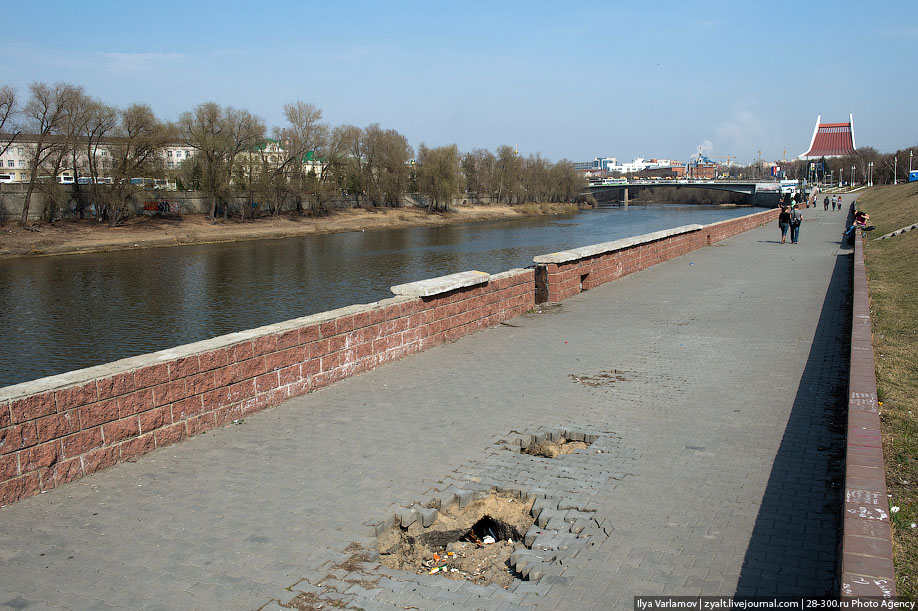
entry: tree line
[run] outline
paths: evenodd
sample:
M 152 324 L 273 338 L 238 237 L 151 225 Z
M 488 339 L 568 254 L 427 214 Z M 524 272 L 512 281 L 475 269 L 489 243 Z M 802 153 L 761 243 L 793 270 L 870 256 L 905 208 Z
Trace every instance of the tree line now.
M 96 217 L 115 226 L 131 215 L 140 192 L 147 188 L 138 178 L 173 178 L 181 189 L 201 191 L 207 196 L 210 217 L 236 215 L 243 218 L 289 210 L 299 214 L 324 215 L 344 196 L 360 206 L 400 206 L 404 196 L 417 194 L 426 199 L 430 211 L 444 211 L 456 197 L 483 203 L 506 203 L 575 201 L 586 189 L 586 181 L 567 159 L 552 164 L 538 154 L 522 157 L 510 146 L 500 146 L 495 153 L 480 148 L 462 155 L 456 145 L 429 147 L 422 143 L 416 153 L 403 134 L 374 123 L 364 128 L 351 125 L 332 126 L 323 121 L 321 109 L 300 100 L 283 106 L 285 124 L 268 129 L 263 120 L 247 110 L 206 102 L 180 115 L 176 121 L 161 120 L 146 103 L 118 108 L 88 95 L 80 85 L 34 82 L 22 104 L 15 88 L 0 86 L 0 155 L 19 141 L 29 144 L 29 178 L 20 223 L 27 227 L 32 198 L 37 189 L 47 201 L 44 219 L 53 222 L 55 211 L 72 201 L 81 219 L 91 207 Z M 164 149 L 179 144 L 195 150 L 192 156 L 167 168 Z M 75 172 L 73 184 L 59 184 L 56 178 L 64 169 Z
M 811 181 L 815 178 L 820 182 L 832 182 L 836 184 L 842 179 L 847 183 L 867 184 L 869 179 L 876 185 L 899 183 L 907 181 L 908 175 L 909 155 L 914 150 L 918 150 L 918 146 L 898 150 L 892 153 L 881 153 L 871 146 L 863 146 L 852 153 L 842 157 L 813 160 L 793 160 L 775 162 L 784 172 L 786 179 Z M 730 166 L 730 176 L 742 176 L 756 179 L 768 177 L 767 169 L 759 163 L 747 166 Z M 918 169 L 918 160 L 913 159 L 915 169 Z M 818 169 L 814 177 L 814 168 Z
M 908 178 L 909 155 L 915 147 L 898 150 L 892 153 L 881 153 L 872 147 L 866 146 L 858 149 L 853 153 L 843 157 L 818 160 L 816 164 L 822 164 L 823 170 L 819 173 L 818 180 L 827 182 L 830 180 L 836 184 L 842 179 L 847 183 L 855 182 L 866 185 L 869 179 L 876 185 L 899 183 L 906 182 Z M 812 179 L 811 161 L 796 160 L 787 164 L 786 175 L 792 179 Z

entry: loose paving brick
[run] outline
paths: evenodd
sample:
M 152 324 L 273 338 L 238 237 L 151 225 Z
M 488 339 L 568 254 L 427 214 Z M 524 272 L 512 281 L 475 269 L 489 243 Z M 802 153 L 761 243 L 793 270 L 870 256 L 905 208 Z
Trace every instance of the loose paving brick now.
M 799 245 L 778 244 L 776 226 L 763 227 L 569 298 L 550 312 L 536 313 L 348 379 L 245 419 L 240 425 L 216 429 L 0 510 L 0 593 L 0 602 L 32 608 L 106 608 L 113 583 L 122 582 L 118 602 L 135 601 L 135 608 L 281 608 L 303 590 L 329 599 L 362 608 L 564 609 L 580 599 L 583 608 L 631 608 L 635 594 L 834 594 L 843 488 L 839 483 L 845 418 L 850 251 L 837 243 L 845 219 L 820 211 L 807 211 Z M 560 534 L 549 537 L 551 553 L 568 554 L 538 566 L 545 574 L 510 591 L 495 587 L 448 586 L 434 576 L 387 572 L 370 559 L 325 584 L 325 576 L 354 557 L 349 544 L 372 541 L 379 523 L 393 524 L 400 507 L 470 502 L 499 487 L 556 504 Z M 589 448 L 555 459 L 520 454 L 521 445 L 566 431 L 597 435 Z

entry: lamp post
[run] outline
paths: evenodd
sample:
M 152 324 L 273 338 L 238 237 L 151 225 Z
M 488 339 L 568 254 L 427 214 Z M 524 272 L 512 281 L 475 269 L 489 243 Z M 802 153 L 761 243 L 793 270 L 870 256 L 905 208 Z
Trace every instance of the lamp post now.
M 909 156 L 909 174 L 911 174 L 912 168 L 912 157 L 913 153 L 910 149 Z
M 868 186 L 873 186 L 873 163 L 872 161 L 868 163 L 868 175 L 867 182 Z
M 851 180 L 850 178 L 851 186 L 853 187 L 855 183 L 855 179 L 856 175 L 855 173 L 856 169 L 854 165 L 852 165 L 851 168 Z
M 897 156 L 895 156 L 894 159 L 894 185 L 898 184 L 897 183 Z
M 844 167 L 843 167 L 841 168 L 840 169 L 840 173 L 839 186 L 840 188 L 843 187 L 844 183 L 843 175 Z

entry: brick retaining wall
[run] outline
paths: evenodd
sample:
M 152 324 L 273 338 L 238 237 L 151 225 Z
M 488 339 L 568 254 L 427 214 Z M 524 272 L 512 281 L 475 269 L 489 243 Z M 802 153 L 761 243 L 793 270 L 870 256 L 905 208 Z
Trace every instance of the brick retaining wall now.
M 537 269 L 513 270 L 493 276 L 473 271 L 392 288 L 398 297 L 372 304 L 345 308 L 0 389 L 0 507 L 13 502 L 227 423 L 336 381 L 520 315 L 539 302 L 561 300 L 598 285 L 724 239 L 773 220 L 779 211 L 770 210 L 705 226 L 695 225 L 550 255 L 564 263 L 537 263 Z
M 353 375 L 515 317 L 534 307 L 533 270 L 513 270 L 493 276 L 481 274 L 471 282 L 437 294 L 422 296 L 399 296 L 373 304 L 350 307 L 47 378 L 0 389 L 0 507 L 13 502 L 219 426 Z
M 700 225 L 691 225 L 645 235 L 537 257 L 533 260 L 537 265 L 537 301 L 558 302 L 591 288 L 709 245 L 775 220 L 780 212 L 777 208 L 704 226 Z
M 888 500 L 875 372 L 867 280 L 863 254 L 863 237 L 859 231 L 854 250 L 853 296 L 845 484 L 845 495 L 841 568 L 841 596 L 891 597 L 896 595 Z

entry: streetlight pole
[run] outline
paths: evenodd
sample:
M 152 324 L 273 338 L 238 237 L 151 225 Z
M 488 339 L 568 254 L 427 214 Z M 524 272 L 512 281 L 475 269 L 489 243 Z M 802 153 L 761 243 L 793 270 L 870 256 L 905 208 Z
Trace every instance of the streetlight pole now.
M 842 187 L 844 183 L 843 175 L 844 167 L 842 167 L 841 169 L 840 167 L 840 172 L 839 187 Z
M 897 183 L 897 156 L 895 156 L 894 159 L 894 185 L 898 184 Z
M 853 164 L 851 167 L 851 180 L 850 178 L 851 186 L 853 187 L 855 183 L 855 174 L 856 168 Z
M 868 163 L 868 186 L 873 186 L 873 163 L 872 161 Z

